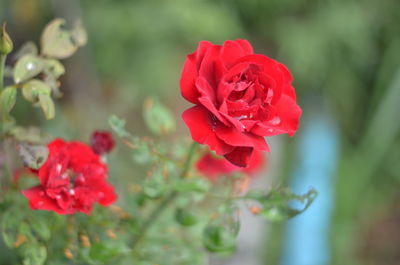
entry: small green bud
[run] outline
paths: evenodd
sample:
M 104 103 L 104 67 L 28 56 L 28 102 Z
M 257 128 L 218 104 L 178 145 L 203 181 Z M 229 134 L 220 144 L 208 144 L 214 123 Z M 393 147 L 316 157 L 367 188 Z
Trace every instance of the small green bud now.
M 177 221 L 177 222 L 183 226 L 191 226 L 197 223 L 198 221 L 197 217 L 190 211 L 186 210 L 182 208 L 178 208 L 175 213 L 175 218 Z
M 6 31 L 6 23 L 3 23 L 2 29 L 0 32 L 0 54 L 2 55 L 6 55 L 10 53 L 13 49 L 13 43 L 11 39 Z

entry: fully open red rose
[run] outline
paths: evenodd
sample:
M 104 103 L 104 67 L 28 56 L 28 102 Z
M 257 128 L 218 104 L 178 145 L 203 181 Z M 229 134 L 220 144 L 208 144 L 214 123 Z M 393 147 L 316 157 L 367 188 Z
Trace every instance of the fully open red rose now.
M 210 149 L 223 156 L 237 166 L 244 167 L 248 164 L 253 150 L 269 151 L 269 149 L 264 137 L 287 133 L 291 136 L 297 131 L 301 110 L 296 101 L 295 91 L 291 84 L 292 76 L 284 65 L 266 56 L 253 53 L 253 48 L 247 40 L 236 40 L 234 41 L 225 41 L 222 46 L 202 41 L 195 52 L 188 55 L 183 68 L 180 84 L 183 97 L 196 105 L 183 113 L 183 118 L 194 140 L 199 143 L 208 145 Z
M 217 157 L 209 152 L 205 154 L 196 162 L 196 166 L 197 170 L 205 176 L 212 181 L 221 176 L 235 172 L 241 172 L 251 176 L 257 173 L 264 165 L 265 160 L 262 152 L 258 151 L 254 151 L 252 156 L 246 168 L 236 166 L 231 163 L 223 157 Z
M 104 206 L 109 205 L 115 201 L 117 197 L 112 186 L 106 181 L 107 177 L 107 166 L 101 162 L 98 155 L 93 152 L 89 146 L 79 142 L 66 142 L 61 139 L 56 139 L 48 144 L 49 155 L 46 161 L 38 171 L 38 175 L 40 180 L 40 185 L 31 188 L 23 191 L 23 193 L 29 200 L 30 208 L 37 210 L 47 210 L 54 211 L 60 214 L 72 214 L 76 212 L 82 212 L 88 214 L 92 211 L 93 204 L 97 202 Z

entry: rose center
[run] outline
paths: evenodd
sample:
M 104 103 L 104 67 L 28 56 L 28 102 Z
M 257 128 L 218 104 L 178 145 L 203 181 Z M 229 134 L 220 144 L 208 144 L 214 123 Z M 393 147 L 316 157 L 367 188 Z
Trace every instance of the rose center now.
M 68 184 L 66 185 L 69 191 L 70 195 L 75 195 L 75 190 L 73 189 L 77 186 L 81 185 L 85 182 L 85 178 L 83 174 L 82 173 L 78 173 L 73 170 L 69 168 L 68 167 L 60 176 L 61 178 L 65 180 L 68 180 Z
M 270 87 L 269 82 L 267 77 L 262 75 L 258 66 L 254 65 L 250 65 L 246 70 L 236 75 L 228 82 L 230 87 L 230 92 L 227 99 L 228 111 L 229 115 L 239 120 L 251 119 L 252 120 L 264 120 L 268 115 L 268 106 L 270 105 L 273 95 L 273 91 Z

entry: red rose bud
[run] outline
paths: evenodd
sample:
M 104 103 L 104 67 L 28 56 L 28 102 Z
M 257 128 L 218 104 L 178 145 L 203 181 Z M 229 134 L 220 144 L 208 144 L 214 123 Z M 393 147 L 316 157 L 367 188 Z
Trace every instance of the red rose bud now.
M 28 198 L 30 207 L 35 210 L 44 210 L 53 211 L 59 214 L 72 214 L 78 212 L 89 214 L 93 207 L 94 203 L 98 203 L 103 206 L 107 206 L 116 201 L 117 197 L 113 187 L 107 181 L 107 166 L 101 162 L 100 157 L 92 151 L 91 147 L 79 142 L 66 142 L 61 139 L 56 139 L 48 144 L 49 154 L 47 160 L 39 169 L 37 173 L 40 181 L 39 185 L 23 191 L 24 196 Z
M 270 151 L 264 137 L 287 133 L 291 136 L 296 132 L 302 111 L 296 102 L 295 90 L 292 85 L 292 76 L 284 65 L 266 56 L 254 53 L 249 41 L 239 39 L 234 41 L 225 41 L 223 45 L 215 45 L 206 41 L 200 42 L 196 51 L 188 55 L 184 65 L 180 81 L 181 93 L 184 98 L 195 105 L 187 110 L 182 115 L 194 141 L 206 145 L 218 155 L 222 155 L 232 163 L 240 167 L 246 167 L 254 150 Z
M 94 152 L 101 155 L 105 153 L 109 153 L 114 147 L 115 143 L 112 135 L 110 132 L 102 131 L 96 131 L 92 134 L 91 139 L 91 145 Z
M 255 151 L 250 158 L 250 160 L 247 167 L 243 168 L 244 167 L 239 167 L 231 163 L 223 157 L 218 157 L 214 155 L 209 152 L 204 155 L 196 162 L 196 169 L 210 180 L 213 181 L 218 177 L 236 172 L 241 172 L 250 175 L 254 175 L 265 165 L 265 160 L 262 152 Z

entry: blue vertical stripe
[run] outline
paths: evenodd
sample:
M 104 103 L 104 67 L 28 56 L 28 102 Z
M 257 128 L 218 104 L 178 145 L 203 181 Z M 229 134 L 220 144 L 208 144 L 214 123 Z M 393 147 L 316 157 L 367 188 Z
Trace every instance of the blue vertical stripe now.
M 306 129 L 298 136 L 299 144 L 297 158 L 298 164 L 291 179 L 291 187 L 294 192 L 304 194 L 311 186 L 317 189 L 319 195 L 314 202 L 306 212 L 288 221 L 285 234 L 282 261 L 282 265 L 326 265 L 330 263 L 330 249 L 329 240 L 331 218 L 334 201 L 334 178 L 338 160 L 339 146 L 339 138 L 338 131 L 333 120 L 327 116 L 318 115 L 301 126 Z

